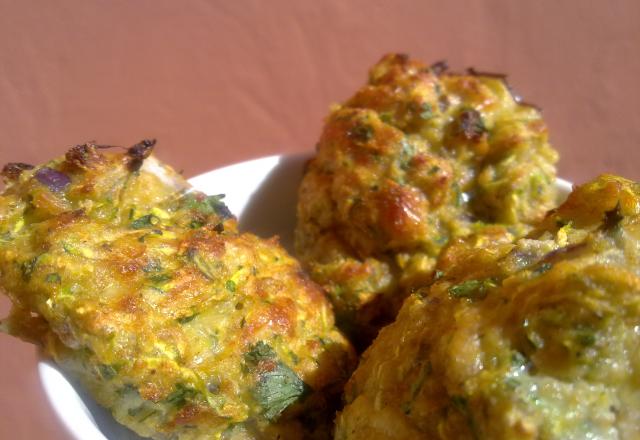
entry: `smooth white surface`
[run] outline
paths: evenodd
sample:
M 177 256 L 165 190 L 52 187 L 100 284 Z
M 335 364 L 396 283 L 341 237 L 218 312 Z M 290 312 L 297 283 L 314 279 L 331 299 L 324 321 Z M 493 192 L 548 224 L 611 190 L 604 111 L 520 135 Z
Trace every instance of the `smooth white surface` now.
M 225 194 L 225 202 L 231 211 L 238 217 L 241 230 L 249 231 L 263 237 L 279 236 L 283 245 L 290 250 L 292 245 L 292 234 L 295 221 L 295 211 L 297 187 L 301 177 L 304 165 L 309 156 L 304 154 L 271 156 L 240 163 L 204 173 L 189 180 L 194 188 L 208 194 Z M 55 412 L 73 438 L 79 440 L 136 440 L 141 438 L 115 421 L 106 410 L 100 407 L 77 386 L 71 384 L 52 362 L 44 359 L 39 362 L 38 368 L 40 379 L 46 394 Z M 561 202 L 571 190 L 571 184 L 563 179 L 557 179 Z

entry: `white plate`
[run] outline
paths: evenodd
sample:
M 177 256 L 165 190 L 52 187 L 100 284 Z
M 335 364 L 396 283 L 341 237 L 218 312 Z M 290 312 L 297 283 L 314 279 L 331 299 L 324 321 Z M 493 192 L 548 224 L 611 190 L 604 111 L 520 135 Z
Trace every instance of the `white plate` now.
M 292 245 L 292 233 L 295 222 L 296 193 L 305 161 L 309 158 L 309 154 L 272 156 L 240 163 L 205 173 L 188 180 L 195 188 L 208 194 L 226 194 L 225 202 L 232 212 L 238 216 L 241 231 L 250 231 L 264 237 L 280 236 L 281 242 L 290 252 Z M 66 378 L 53 363 L 45 359 L 41 359 L 38 365 L 40 379 L 46 394 L 54 410 L 73 438 L 79 440 L 141 440 L 139 436 L 116 422 L 106 410 L 98 405 L 76 384 Z M 571 191 L 571 183 L 558 178 L 557 183 L 561 200 Z

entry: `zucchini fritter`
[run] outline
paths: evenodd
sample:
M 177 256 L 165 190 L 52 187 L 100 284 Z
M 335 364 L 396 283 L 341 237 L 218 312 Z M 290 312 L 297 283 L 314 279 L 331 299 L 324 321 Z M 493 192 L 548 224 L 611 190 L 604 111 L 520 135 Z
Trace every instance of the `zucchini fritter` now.
M 555 166 L 557 154 L 548 143 L 546 127 L 538 111 L 514 98 L 502 76 L 472 72 L 464 75 L 446 73 L 442 63 L 427 67 L 402 55 L 388 55 L 370 70 L 368 83 L 345 103 L 332 109 L 317 147 L 317 155 L 309 163 L 300 188 L 297 212 L 296 251 L 313 278 L 327 290 L 336 308 L 338 323 L 363 346 L 374 337 L 381 325 L 393 319 L 403 300 L 413 287 L 431 279 L 439 251 L 452 239 L 469 234 L 486 223 L 506 224 L 519 236 L 529 229 L 524 225 L 540 219 L 555 202 Z
M 336 439 L 350 440 L 380 438 L 399 439 L 635 439 L 640 437 L 640 218 L 640 185 L 608 174 L 578 188 L 528 236 L 513 242 L 510 234 L 501 228 L 454 242 L 442 254 L 437 267 L 438 280 L 407 298 L 395 322 L 381 331 L 346 387 L 346 406 L 337 423 Z
M 158 439 L 265 438 L 299 438 L 304 435 L 321 437 L 330 427 L 332 396 L 338 395 L 351 370 L 354 355 L 348 343 L 335 327 L 331 307 L 320 288 L 307 279 L 296 262 L 274 241 L 237 232 L 236 221 L 218 196 L 208 196 L 192 190 L 182 177 L 149 156 L 154 143 L 146 140 L 119 155 L 91 144 L 74 147 L 64 157 L 35 168 L 22 164 L 10 164 L 3 169 L 7 187 L 0 197 L 0 283 L 13 302 L 13 310 L 3 326 L 9 333 L 39 344 L 63 369 L 83 384 L 100 404 L 108 408 L 118 421 L 142 435 Z

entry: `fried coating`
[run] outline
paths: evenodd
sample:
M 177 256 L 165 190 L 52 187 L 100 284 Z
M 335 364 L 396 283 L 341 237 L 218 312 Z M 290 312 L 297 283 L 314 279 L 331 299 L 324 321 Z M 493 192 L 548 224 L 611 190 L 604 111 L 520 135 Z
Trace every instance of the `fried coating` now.
M 526 237 L 514 242 L 508 231 L 498 228 L 452 243 L 442 254 L 437 266 L 438 280 L 406 299 L 395 323 L 383 329 L 345 388 L 347 405 L 337 420 L 336 439 L 350 440 L 380 438 L 397 439 L 635 439 L 640 437 L 640 234 L 640 184 L 606 174 L 574 190 L 565 203 L 551 213 Z
M 328 291 L 336 309 L 338 322 L 362 347 L 373 338 L 381 326 L 394 318 L 403 300 L 413 287 L 431 279 L 438 254 L 447 243 L 456 238 L 467 235 L 486 223 L 507 225 L 520 236 L 529 229 L 525 226 L 540 219 L 555 202 L 555 165 L 557 154 L 549 145 L 546 127 L 537 109 L 515 100 L 502 76 L 472 72 L 462 75 L 445 73 L 443 63 L 428 67 L 403 55 L 387 55 L 371 69 L 368 83 L 343 105 L 335 106 L 328 117 L 317 148 L 317 154 L 309 163 L 300 187 L 297 211 L 296 252 L 313 278 Z
M 320 288 L 306 277 L 299 266 L 274 239 L 266 240 L 237 231 L 236 221 L 221 200 L 222 196 L 208 196 L 193 190 L 183 178 L 150 156 L 153 142 L 145 141 L 120 154 L 91 144 L 74 147 L 65 156 L 37 168 L 12 163 L 3 170 L 7 188 L 0 197 L 0 283 L 14 304 L 10 316 L 2 324 L 6 332 L 36 343 L 122 423 L 141 435 L 158 439 L 227 439 L 323 437 L 330 429 L 332 398 L 338 396 L 353 367 L 354 355 L 348 341 L 335 329 L 332 309 Z

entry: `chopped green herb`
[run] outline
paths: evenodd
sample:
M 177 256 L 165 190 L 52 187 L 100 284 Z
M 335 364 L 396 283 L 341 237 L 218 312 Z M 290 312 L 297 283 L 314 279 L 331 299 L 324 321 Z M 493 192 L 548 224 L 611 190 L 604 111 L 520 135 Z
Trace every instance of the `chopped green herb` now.
M 507 377 L 505 380 L 505 385 L 510 388 L 513 389 L 517 388 L 520 384 L 520 381 L 517 379 L 513 377 Z
M 20 268 L 22 273 L 22 277 L 25 281 L 29 281 L 34 270 L 37 265 L 40 256 L 36 256 L 31 259 L 26 261 L 21 264 Z
M 203 221 L 199 220 L 192 220 L 189 224 L 189 228 L 192 229 L 196 229 L 201 228 L 205 224 Z
M 464 202 L 464 197 L 460 187 L 457 183 L 453 183 L 451 187 L 455 197 L 454 202 L 456 207 L 462 206 Z
M 215 279 L 215 272 L 216 274 L 215 266 L 213 265 L 199 254 L 196 250 L 192 250 L 192 251 L 188 253 L 191 259 L 196 266 L 208 279 L 213 280 Z
M 421 112 L 419 115 L 421 118 L 426 120 L 431 118 L 433 115 L 433 109 L 430 103 L 422 103 L 421 108 Z
M 434 274 L 434 280 L 438 280 L 444 276 L 444 272 L 440 270 L 436 270 Z
M 546 263 L 542 263 L 539 267 L 534 270 L 534 273 L 539 274 L 545 273 L 553 267 L 553 264 L 552 264 L 548 262 L 544 262 Z
M 441 169 L 439 166 L 433 165 L 428 172 L 428 175 L 434 175 L 438 173 Z
M 253 396 L 262 408 L 262 414 L 268 420 L 274 420 L 287 408 L 303 397 L 307 390 L 306 384 L 298 377 L 296 373 L 278 359 L 276 354 L 270 346 L 261 341 L 252 347 L 250 351 L 245 354 L 245 361 L 250 370 L 258 373 L 258 380 L 252 392 Z M 267 368 L 261 368 L 265 363 L 270 364 L 276 363 L 274 369 L 272 364 Z
M 596 336 L 594 331 L 589 329 L 580 329 L 577 334 L 577 340 L 579 344 L 585 347 L 593 346 L 596 342 Z
M 381 112 L 379 116 L 381 121 L 387 124 L 391 124 L 393 120 L 393 116 L 392 113 L 388 112 Z
M 459 284 L 452 286 L 448 289 L 450 296 L 457 298 L 464 298 L 479 299 L 484 298 L 490 289 L 496 287 L 497 285 L 493 279 L 487 278 L 489 279 L 478 280 L 474 279 L 465 281 Z
M 401 152 L 399 157 L 400 167 L 404 170 L 408 170 L 410 166 L 412 159 L 416 152 L 414 146 L 405 140 L 402 140 L 401 144 L 402 146 Z
M 77 256 L 85 258 L 92 259 L 94 256 L 93 250 L 91 248 L 78 245 L 74 243 L 62 242 L 62 246 L 65 252 L 71 255 Z
M 365 143 L 371 140 L 374 136 L 374 129 L 369 125 L 363 124 L 359 124 L 347 131 L 347 136 L 357 142 Z
M 46 283 L 57 284 L 61 283 L 61 278 L 59 274 L 57 273 L 50 273 L 45 278 Z
M 190 387 L 180 383 L 175 385 L 175 390 L 164 400 L 169 404 L 177 408 L 181 408 L 186 404 L 188 400 L 192 399 L 196 394 L 196 390 Z
M 224 194 L 212 195 L 208 196 L 198 193 L 190 193 L 185 196 L 182 203 L 185 208 L 193 210 L 201 214 L 208 215 L 216 214 L 225 219 L 233 216 L 222 200 L 225 196 Z M 202 223 L 200 226 L 204 225 L 201 219 L 197 218 L 192 222 L 193 226 L 197 226 L 198 223 Z
M 114 378 L 117 374 L 117 371 L 113 366 L 105 364 L 99 364 L 98 367 L 99 372 L 101 377 L 105 380 L 110 380 Z
M 196 312 L 191 315 L 186 316 L 179 318 L 176 319 L 177 322 L 181 324 L 185 324 L 192 321 L 194 319 L 200 314 Z
M 251 347 L 250 351 L 244 354 L 245 362 L 251 366 L 256 366 L 259 362 L 276 358 L 276 354 L 270 346 L 262 341 L 260 341 Z
M 527 359 L 522 353 L 518 351 L 514 351 L 511 356 L 511 365 L 516 368 L 520 368 L 526 365 L 528 361 L 527 360 Z
M 149 214 L 144 216 L 140 217 L 132 222 L 131 221 L 130 227 L 134 229 L 140 229 L 149 228 L 159 223 L 159 218 L 152 214 Z
M 156 409 L 151 409 L 145 413 L 142 414 L 138 420 L 139 423 L 143 422 L 147 419 L 154 415 L 159 413 L 160 412 Z
M 143 268 L 142 266 L 142 270 L 147 273 L 152 272 L 159 272 L 163 269 L 161 264 L 158 260 L 154 259 L 151 259 Z
M 434 242 L 438 245 L 443 246 L 447 243 L 449 239 L 447 236 L 441 235 L 434 238 Z
M 165 274 L 157 274 L 159 275 L 154 275 L 149 277 L 149 280 L 155 283 L 160 284 L 164 283 L 172 279 L 171 275 Z
M 236 284 L 232 279 L 231 281 L 230 279 L 226 281 L 225 286 L 227 290 L 231 292 L 235 292 L 236 290 Z
M 462 396 L 456 395 L 455 395 L 451 397 L 451 401 L 455 408 L 463 412 L 467 410 L 467 399 Z

